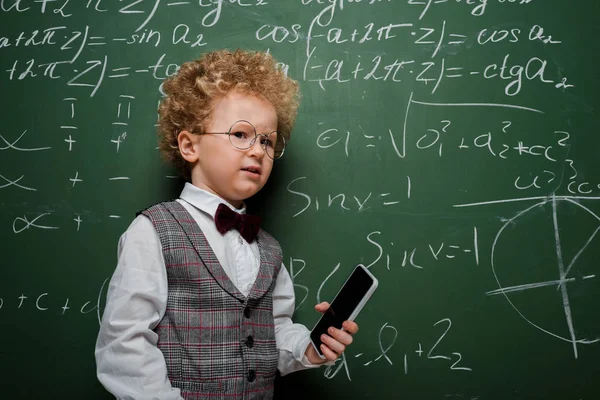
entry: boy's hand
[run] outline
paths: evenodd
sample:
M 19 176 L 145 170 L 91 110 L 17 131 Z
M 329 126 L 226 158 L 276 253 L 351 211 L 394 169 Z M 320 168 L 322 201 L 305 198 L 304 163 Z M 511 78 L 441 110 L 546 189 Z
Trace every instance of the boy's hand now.
M 352 321 L 344 321 L 342 325 L 344 330 L 338 329 L 331 327 L 328 330 L 328 334 L 324 334 L 322 338 L 321 351 L 326 358 L 325 360 L 322 359 L 311 344 L 307 347 L 305 354 L 311 364 L 321 364 L 327 361 L 334 361 L 345 351 L 346 347 L 351 344 L 353 340 L 352 335 L 357 333 L 359 329 L 358 325 Z M 323 314 L 330 306 L 328 302 L 323 302 L 316 305 L 314 309 Z

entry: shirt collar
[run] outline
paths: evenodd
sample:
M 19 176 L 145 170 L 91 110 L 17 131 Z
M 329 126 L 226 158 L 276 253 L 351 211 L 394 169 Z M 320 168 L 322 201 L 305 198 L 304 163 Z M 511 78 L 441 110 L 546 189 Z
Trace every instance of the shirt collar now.
M 242 214 L 246 214 L 246 207 L 244 203 L 240 209 L 234 207 L 226 201 L 217 195 L 197 187 L 187 181 L 180 195 L 180 198 L 198 209 L 211 216 L 213 219 L 219 204 L 223 203 L 236 212 Z

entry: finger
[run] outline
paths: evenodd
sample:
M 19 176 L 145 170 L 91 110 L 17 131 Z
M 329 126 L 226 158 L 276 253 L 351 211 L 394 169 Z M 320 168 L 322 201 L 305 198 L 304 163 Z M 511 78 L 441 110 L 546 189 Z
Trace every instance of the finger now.
M 327 345 L 323 344 L 321 344 L 320 347 L 321 351 L 325 357 L 328 361 L 335 361 L 339 356 L 340 355 L 336 353 L 330 349 Z
M 321 313 L 324 313 L 329 307 L 330 306 L 328 302 L 322 302 L 316 305 L 315 306 L 315 310 Z
M 332 337 L 325 334 L 321 335 L 321 341 L 334 352 L 338 354 L 340 354 L 344 352 L 346 348 L 344 344 L 338 341 Z
M 355 334 L 358 332 L 359 328 L 357 324 L 355 322 L 351 321 L 344 321 L 344 323 L 342 325 L 345 330 L 351 334 Z
M 328 334 L 333 338 L 342 344 L 346 346 L 351 344 L 353 340 L 351 334 L 343 330 L 337 329 L 333 327 L 329 327 L 331 328 L 328 328 Z

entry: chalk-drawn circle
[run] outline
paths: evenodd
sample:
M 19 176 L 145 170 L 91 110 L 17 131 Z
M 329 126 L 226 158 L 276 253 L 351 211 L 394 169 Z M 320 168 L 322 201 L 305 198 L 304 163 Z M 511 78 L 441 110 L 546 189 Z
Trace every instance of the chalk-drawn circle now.
M 591 273 L 586 276 L 578 272 L 577 258 L 570 254 L 568 258 L 562 254 L 560 234 L 558 235 L 559 252 L 552 255 L 553 260 L 549 263 L 539 263 L 543 268 L 532 268 L 533 272 L 548 274 L 542 279 L 521 278 L 524 282 L 512 282 L 507 285 L 507 277 L 513 275 L 515 267 L 521 268 L 530 266 L 521 261 L 516 263 L 498 262 L 503 254 L 509 253 L 532 258 L 541 256 L 533 251 L 520 251 L 519 245 L 504 253 L 500 241 L 515 233 L 520 228 L 526 231 L 522 238 L 517 238 L 523 241 L 527 241 L 526 246 L 540 241 L 540 248 L 549 244 L 548 240 L 557 240 L 555 225 L 545 226 L 546 232 L 541 232 L 538 238 L 532 234 L 532 226 L 537 226 L 542 224 L 530 224 L 528 219 L 538 216 L 545 216 L 547 220 L 556 222 L 561 217 L 555 216 L 557 203 L 571 205 L 574 210 L 583 211 L 578 214 L 596 227 L 585 246 L 581 245 L 581 254 L 592 248 L 595 252 L 599 248 L 600 236 L 599 229 L 600 217 L 588 208 L 573 199 L 561 196 L 547 199 L 537 203 L 519 212 L 513 217 L 507 220 L 497 233 L 492 246 L 491 257 L 491 265 L 493 274 L 499 290 L 488 292 L 503 296 L 520 317 L 537 329 L 556 338 L 573 344 L 575 349 L 576 344 L 588 344 L 600 342 L 600 332 L 581 332 L 580 325 L 568 327 L 569 323 L 573 324 L 572 315 L 565 316 L 565 322 L 571 335 L 553 332 L 543 326 L 547 323 L 534 322 L 533 311 L 524 312 L 525 306 L 517 302 L 521 291 L 540 291 L 540 287 L 547 293 L 552 289 L 552 295 L 559 299 L 565 300 L 570 303 L 568 307 L 562 304 L 569 313 L 574 306 L 570 300 L 568 292 L 574 284 L 582 285 L 587 283 L 586 278 L 591 282 L 600 278 Z M 561 282 L 558 263 L 559 253 L 563 262 L 562 269 L 566 274 Z M 558 284 L 568 286 L 563 294 Z M 590 294 L 580 289 L 579 294 L 584 293 L 588 298 Z M 545 301 L 547 297 L 540 297 L 540 303 Z M 586 335 L 586 338 L 579 338 L 574 336 Z M 548 216 L 548 209 L 552 215 Z M 569 265 L 572 260 L 574 265 Z M 530 271 L 525 271 L 525 276 Z M 560 233 L 566 235 L 565 231 Z M 548 307 L 548 303 L 543 306 Z

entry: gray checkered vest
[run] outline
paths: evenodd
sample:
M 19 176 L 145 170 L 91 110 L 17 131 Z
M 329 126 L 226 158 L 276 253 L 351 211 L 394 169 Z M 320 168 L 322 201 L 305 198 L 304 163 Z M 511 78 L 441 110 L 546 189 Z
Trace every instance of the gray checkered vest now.
M 274 327 L 272 292 L 282 263 L 281 249 L 277 241 L 261 229 L 257 238 L 260 253 L 260 268 L 255 282 L 248 296 L 241 294 L 226 274 L 196 222 L 182 205 L 175 201 L 157 204 L 141 213 L 151 220 L 159 236 L 165 261 L 168 280 L 168 295 L 166 313 L 154 330 L 158 335 L 158 346 L 163 353 L 172 386 L 180 389 L 184 399 L 272 399 L 274 383 L 278 360 Z

